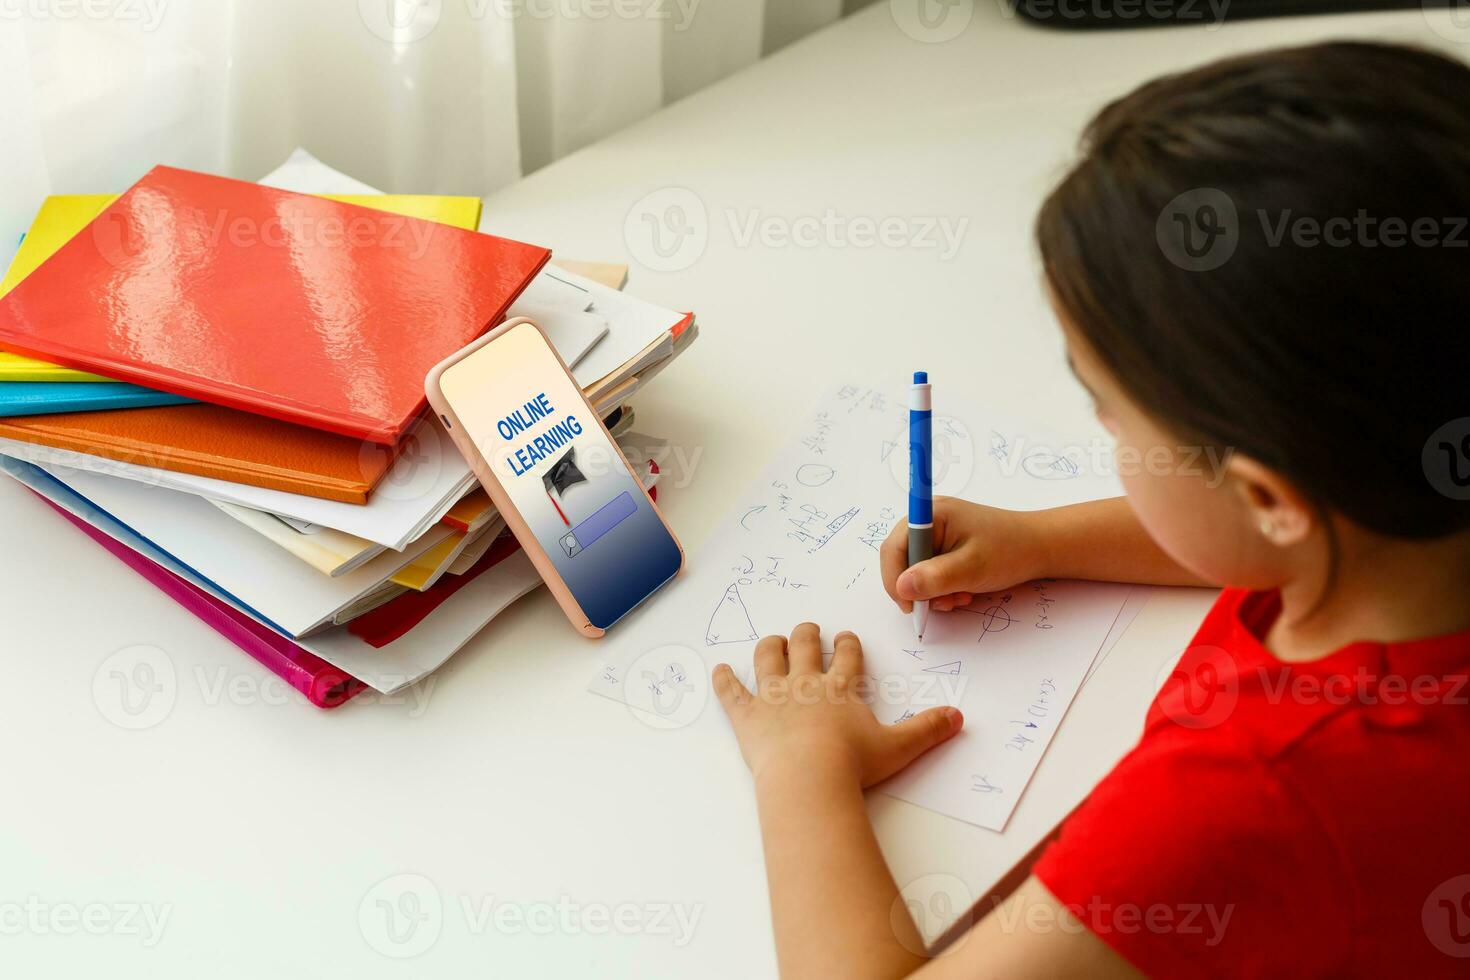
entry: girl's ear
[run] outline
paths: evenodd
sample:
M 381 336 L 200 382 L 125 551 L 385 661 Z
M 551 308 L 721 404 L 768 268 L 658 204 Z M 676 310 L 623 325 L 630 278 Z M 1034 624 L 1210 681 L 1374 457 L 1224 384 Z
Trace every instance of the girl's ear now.
M 1241 496 L 1247 512 L 1258 533 L 1269 543 L 1282 547 L 1293 546 L 1306 540 L 1319 522 L 1318 512 L 1308 499 L 1289 481 L 1273 470 L 1249 456 L 1237 452 L 1232 455 L 1226 469 Z

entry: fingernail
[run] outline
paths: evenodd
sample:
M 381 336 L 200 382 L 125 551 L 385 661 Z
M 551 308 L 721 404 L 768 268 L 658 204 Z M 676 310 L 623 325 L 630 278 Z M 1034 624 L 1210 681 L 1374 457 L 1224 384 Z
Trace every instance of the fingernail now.
M 957 708 L 951 707 L 947 707 L 943 709 L 943 713 L 948 721 L 952 732 L 956 732 L 960 730 L 963 725 L 963 715 Z

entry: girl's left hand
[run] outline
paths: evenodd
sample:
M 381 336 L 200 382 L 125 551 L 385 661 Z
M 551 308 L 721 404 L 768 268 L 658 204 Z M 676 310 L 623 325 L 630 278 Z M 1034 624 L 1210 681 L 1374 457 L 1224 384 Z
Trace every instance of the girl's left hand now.
M 845 630 L 834 637 L 834 653 L 828 670 L 823 670 L 819 627 L 805 622 L 794 629 L 790 637 L 768 636 L 759 641 L 754 652 L 757 693 L 749 692 L 726 663 L 718 665 L 713 672 L 713 686 L 734 727 L 744 759 L 757 780 L 776 767 L 842 766 L 864 787 L 881 782 L 959 731 L 964 721 L 957 708 L 943 706 L 928 709 L 893 726 L 879 723 L 869 708 L 867 686 L 860 682 L 864 656 L 857 635 Z

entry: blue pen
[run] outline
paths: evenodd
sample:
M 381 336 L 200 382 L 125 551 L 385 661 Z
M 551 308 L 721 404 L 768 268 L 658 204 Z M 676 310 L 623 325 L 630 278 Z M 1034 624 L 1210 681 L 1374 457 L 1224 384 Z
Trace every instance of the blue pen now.
M 926 372 L 914 372 L 909 398 L 909 443 L 908 566 L 911 567 L 932 557 L 933 553 L 932 418 L 931 389 Z M 913 619 L 917 638 L 923 639 L 930 606 L 927 600 L 918 600 L 913 603 Z

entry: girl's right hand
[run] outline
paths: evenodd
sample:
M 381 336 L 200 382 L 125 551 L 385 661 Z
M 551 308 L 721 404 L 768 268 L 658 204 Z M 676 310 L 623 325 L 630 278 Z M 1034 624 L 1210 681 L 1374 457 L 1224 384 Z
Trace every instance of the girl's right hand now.
M 946 611 L 969 604 L 976 594 L 987 593 L 1045 576 L 1042 520 L 1041 513 L 1008 511 L 952 498 L 934 499 L 934 557 L 908 568 L 908 523 L 902 522 L 895 527 L 879 550 L 884 587 L 905 614 L 911 612 L 914 600 L 930 600 L 932 611 Z

